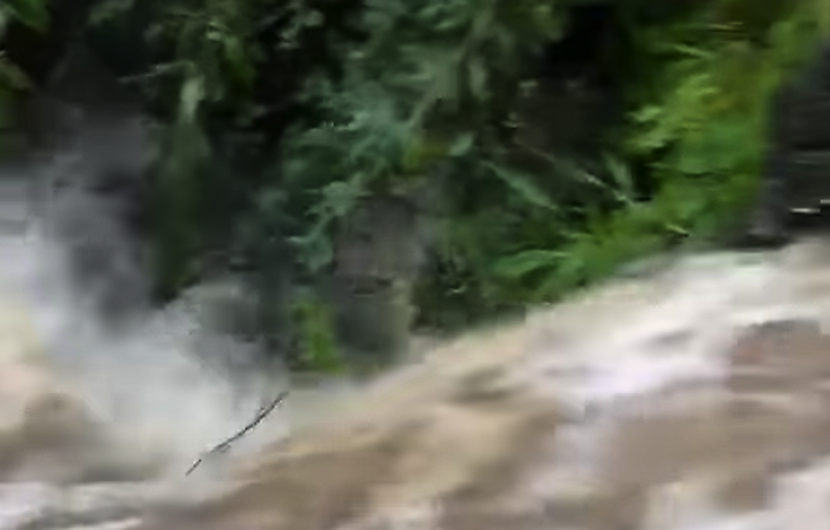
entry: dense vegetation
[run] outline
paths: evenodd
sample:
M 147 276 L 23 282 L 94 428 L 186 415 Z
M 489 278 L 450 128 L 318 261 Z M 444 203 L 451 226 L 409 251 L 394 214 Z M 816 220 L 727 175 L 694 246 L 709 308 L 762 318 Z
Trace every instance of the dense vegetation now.
M 345 284 L 349 308 L 380 292 L 363 319 L 387 327 L 451 330 L 503 312 L 546 301 L 615 271 L 623 262 L 673 245 L 710 243 L 736 223 L 754 194 L 763 142 L 766 102 L 777 83 L 806 57 L 830 23 L 830 7 L 820 0 L 762 2 L 755 0 L 255 0 L 88 0 L 81 31 L 66 31 L 65 12 L 41 0 L 7 0 L 0 8 L 0 29 L 24 24 L 45 35 L 58 30 L 90 45 L 120 75 L 138 84 L 143 106 L 164 124 L 163 155 L 153 173 L 151 240 L 155 248 L 158 297 L 166 299 L 215 270 L 241 271 L 259 288 L 274 347 L 299 364 L 334 368 L 344 341 L 331 291 Z M 390 266 L 388 256 L 363 256 L 358 275 L 339 254 L 361 237 L 348 231 L 366 204 L 406 204 L 397 208 L 413 216 L 382 243 L 361 252 L 413 256 Z M 5 127 L 14 128 L 9 105 L 29 88 L 24 51 L 16 65 L 0 56 L 0 116 Z M 371 216 L 363 224 L 381 231 L 388 223 Z

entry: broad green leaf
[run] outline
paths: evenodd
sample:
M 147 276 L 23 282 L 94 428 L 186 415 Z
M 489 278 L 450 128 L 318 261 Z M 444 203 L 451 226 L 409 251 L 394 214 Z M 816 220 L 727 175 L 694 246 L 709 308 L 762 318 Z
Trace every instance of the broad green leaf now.
M 364 194 L 360 179 L 356 178 L 345 181 L 340 181 L 331 183 L 325 186 L 322 191 L 324 204 L 324 209 L 336 217 L 344 216 L 351 210 Z
M 187 78 L 181 89 L 179 107 L 180 117 L 189 123 L 195 121 L 198 109 L 204 97 L 204 83 L 202 78 L 196 75 L 192 75 Z
M 245 49 L 245 47 L 241 39 L 234 37 L 226 37 L 221 39 L 222 47 L 226 61 L 234 71 L 238 80 L 247 85 L 251 83 L 254 77 L 255 73 Z
M 4 6 L 0 6 L 0 40 L 4 37 L 6 29 L 10 20 L 10 14 Z
M 31 83 L 27 75 L 13 63 L 7 59 L 0 50 L 0 85 L 10 88 L 17 89 L 25 89 L 30 88 Z
M 512 171 L 492 163 L 487 162 L 485 164 L 497 178 L 498 178 L 520 197 L 527 202 L 535 206 L 554 211 L 558 211 L 558 207 L 550 200 L 545 192 L 540 188 L 527 176 L 517 171 Z
M 474 57 L 467 63 L 468 75 L 469 89 L 473 97 L 477 99 L 480 103 L 487 100 L 489 95 L 487 83 L 488 83 L 488 75 L 486 67 L 483 61 L 479 57 Z
M 469 153 L 473 148 L 475 141 L 475 134 L 468 132 L 459 136 L 450 148 L 449 154 L 454 157 L 461 157 Z
M 605 158 L 606 166 L 611 176 L 614 180 L 619 191 L 618 195 L 627 203 L 632 202 L 635 196 L 635 187 L 633 179 L 628 166 L 616 157 L 606 156 Z
M 513 280 L 519 280 L 528 274 L 544 268 L 555 268 L 558 262 L 562 257 L 561 252 L 550 250 L 544 250 L 539 249 L 525 251 L 503 258 L 497 261 L 493 268 L 493 273 L 502 278 Z
M 15 17 L 25 24 L 39 31 L 46 31 L 50 21 L 49 13 L 46 0 L 5 0 L 6 7 L 11 13 Z

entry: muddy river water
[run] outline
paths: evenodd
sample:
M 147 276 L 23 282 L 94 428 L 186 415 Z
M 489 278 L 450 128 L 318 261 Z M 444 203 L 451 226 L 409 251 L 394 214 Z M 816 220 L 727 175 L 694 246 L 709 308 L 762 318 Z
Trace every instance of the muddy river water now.
M 0 529 L 283 530 L 542 530 L 805 530 L 830 528 L 830 338 L 823 331 L 830 318 L 830 244 L 807 240 L 776 253 L 688 255 L 654 271 L 607 282 L 556 306 L 533 309 L 526 317 L 475 331 L 430 349 L 427 353 L 369 383 L 294 390 L 286 402 L 228 452 L 211 455 L 190 476 L 184 473 L 203 452 L 241 428 L 273 393 L 291 385 L 270 378 L 247 379 L 243 387 L 198 362 L 200 349 L 244 347 L 201 328 L 187 302 L 144 316 L 114 331 L 91 317 L 84 298 L 66 278 L 63 254 L 11 187 L 0 196 Z

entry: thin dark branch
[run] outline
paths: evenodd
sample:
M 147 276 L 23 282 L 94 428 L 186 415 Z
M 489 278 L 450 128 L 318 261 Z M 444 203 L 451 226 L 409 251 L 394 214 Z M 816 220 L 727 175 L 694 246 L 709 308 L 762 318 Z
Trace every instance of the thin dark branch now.
M 202 464 L 204 460 L 214 454 L 223 453 L 230 449 L 232 445 L 243 437 L 265 419 L 288 395 L 288 391 L 283 391 L 271 402 L 260 409 L 252 421 L 247 424 L 244 428 L 229 438 L 217 445 L 197 459 L 194 463 L 188 470 L 185 475 L 189 475 Z

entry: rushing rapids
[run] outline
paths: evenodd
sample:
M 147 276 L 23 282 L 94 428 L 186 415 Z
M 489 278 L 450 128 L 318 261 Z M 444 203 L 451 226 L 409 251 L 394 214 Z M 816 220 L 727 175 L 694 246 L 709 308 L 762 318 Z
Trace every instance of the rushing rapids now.
M 294 388 L 284 405 L 224 451 L 203 452 L 239 430 L 264 402 L 289 386 L 283 377 L 229 368 L 246 364 L 251 348 L 219 334 L 200 316 L 211 295 L 203 289 L 158 312 L 143 310 L 140 265 L 112 210 L 118 205 L 83 188 L 102 174 L 141 175 L 141 141 L 116 124 L 44 162 L 44 175 L 2 176 L 0 193 L 0 530 L 398 530 L 543 530 L 809 530 L 830 528 L 830 271 L 830 241 L 809 238 L 777 250 L 666 258 L 636 275 L 613 279 L 557 306 L 533 309 L 525 318 L 474 331 L 435 347 L 369 383 L 332 382 L 316 389 Z M 782 244 L 774 226 L 759 237 Z
M 776 252 L 681 257 L 655 272 L 609 281 L 557 306 L 536 309 L 523 319 L 458 337 L 366 385 L 298 392 L 228 454 L 212 455 L 188 477 L 183 472 L 200 452 L 238 429 L 254 407 L 251 399 L 234 400 L 233 386 L 194 363 L 192 335 L 205 333 L 185 312 L 153 315 L 114 335 L 96 326 L 61 272 L 59 250 L 34 227 L 3 233 L 0 275 L 4 282 L 0 321 L 0 394 L 3 413 L 0 435 L 0 529 L 283 530 L 388 529 L 481 530 L 495 529 L 806 530 L 830 526 L 830 338 L 823 330 L 830 317 L 830 244 L 807 240 Z
M 380 529 L 411 528 L 461 530 L 566 528 L 571 529 L 788 529 L 825 528 L 830 522 L 830 339 L 821 331 L 830 311 L 828 255 L 822 244 L 804 243 L 772 256 L 705 256 L 687 259 L 649 278 L 613 282 L 558 307 L 538 310 L 524 322 L 475 333 L 434 350 L 420 363 L 392 374 L 330 410 L 314 425 L 304 427 L 254 457 L 240 460 L 233 475 L 234 488 L 219 501 L 149 517 L 145 529 Z

